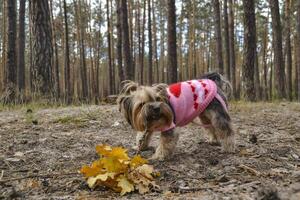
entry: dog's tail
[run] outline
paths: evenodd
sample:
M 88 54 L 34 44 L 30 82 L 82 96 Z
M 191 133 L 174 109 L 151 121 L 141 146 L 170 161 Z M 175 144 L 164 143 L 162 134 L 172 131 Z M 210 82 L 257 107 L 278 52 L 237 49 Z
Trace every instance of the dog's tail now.
M 232 94 L 232 86 L 230 82 L 223 76 L 219 73 L 215 72 L 209 72 L 205 74 L 204 74 L 199 78 L 204 79 L 209 79 L 215 82 L 217 85 L 227 97 L 228 99 Z

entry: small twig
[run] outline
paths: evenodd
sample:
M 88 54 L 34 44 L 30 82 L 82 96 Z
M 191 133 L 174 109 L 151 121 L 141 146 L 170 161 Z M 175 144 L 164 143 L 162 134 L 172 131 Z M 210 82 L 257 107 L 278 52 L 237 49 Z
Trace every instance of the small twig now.
M 211 189 L 218 188 L 217 186 L 213 186 L 209 187 L 198 187 L 188 188 L 174 187 L 170 187 L 169 190 L 172 191 L 177 192 L 182 194 L 183 193 L 194 192 L 203 190 L 207 190 Z
M 240 167 L 238 168 L 240 168 L 251 173 L 256 176 L 260 176 L 262 174 L 260 172 L 250 167 L 243 164 L 242 164 L 238 166 Z
M 76 172 L 72 172 L 74 173 L 57 174 L 33 174 L 22 177 L 13 178 L 9 179 L 0 180 L 0 184 L 6 184 L 4 183 L 9 182 L 21 180 L 31 178 L 53 178 L 57 176 L 63 176 L 76 175 L 80 175 Z

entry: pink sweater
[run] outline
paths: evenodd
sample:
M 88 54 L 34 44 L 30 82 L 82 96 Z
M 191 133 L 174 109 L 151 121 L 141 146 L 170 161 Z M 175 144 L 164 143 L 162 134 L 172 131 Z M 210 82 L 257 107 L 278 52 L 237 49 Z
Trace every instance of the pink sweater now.
M 217 92 L 217 88 L 216 84 L 212 80 L 206 79 L 202 79 L 200 80 L 194 80 L 176 83 L 171 85 L 167 88 L 168 98 L 169 98 L 169 102 L 173 109 L 175 114 L 175 123 L 173 122 L 170 127 L 166 127 L 159 131 L 166 131 L 175 127 L 176 126 L 182 127 L 194 120 L 198 116 L 202 113 L 214 98 L 218 99 L 227 112 L 227 107 L 224 101 L 221 96 Z

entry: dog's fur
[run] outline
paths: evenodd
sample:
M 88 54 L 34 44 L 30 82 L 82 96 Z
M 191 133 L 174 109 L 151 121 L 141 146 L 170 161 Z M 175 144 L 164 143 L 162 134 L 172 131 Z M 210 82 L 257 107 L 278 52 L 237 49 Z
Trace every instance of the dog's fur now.
M 130 81 L 123 82 L 123 86 L 117 101 L 119 106 L 119 110 L 123 113 L 126 119 L 133 129 L 138 132 L 136 137 L 137 147 L 139 150 L 143 150 L 147 149 L 153 132 L 159 128 L 169 126 L 173 121 L 175 116 L 168 101 L 166 88 L 169 87 L 165 84 L 159 84 L 151 86 L 141 86 L 134 82 Z M 224 151 L 230 152 L 234 152 L 234 132 L 232 126 L 231 119 L 228 113 L 217 99 L 215 97 L 205 110 L 198 116 L 203 124 L 211 124 L 211 127 L 205 127 L 210 137 L 210 143 L 221 143 Z M 160 142 L 152 159 L 157 159 L 162 160 L 171 156 L 174 151 L 179 135 L 175 128 L 161 133 L 160 138 Z M 213 72 L 201 76 L 200 79 L 210 79 L 214 81 L 218 88 L 218 93 L 224 100 L 227 105 L 227 100 L 224 92 L 224 85 L 230 85 L 220 74 Z

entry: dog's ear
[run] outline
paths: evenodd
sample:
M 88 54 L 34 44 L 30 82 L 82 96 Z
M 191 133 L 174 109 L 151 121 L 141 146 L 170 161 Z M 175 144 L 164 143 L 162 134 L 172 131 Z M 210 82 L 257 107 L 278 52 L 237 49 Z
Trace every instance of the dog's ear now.
M 127 95 L 129 95 L 131 92 L 136 91 L 139 86 L 138 83 L 134 82 L 130 80 L 126 80 L 122 82 L 121 85 L 121 89 L 120 94 Z
M 132 126 L 132 98 L 133 97 L 129 96 L 122 95 L 118 97 L 117 102 L 119 106 L 119 111 L 121 111 L 124 115 L 128 123 Z

